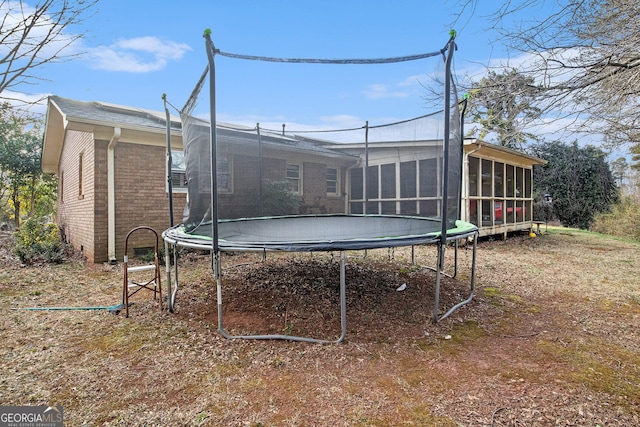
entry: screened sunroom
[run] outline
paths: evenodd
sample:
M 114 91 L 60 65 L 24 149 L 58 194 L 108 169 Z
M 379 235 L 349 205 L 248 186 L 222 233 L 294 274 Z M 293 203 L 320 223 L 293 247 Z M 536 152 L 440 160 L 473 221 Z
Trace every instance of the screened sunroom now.
M 530 229 L 533 221 L 533 166 L 544 164 L 544 160 L 510 149 L 477 140 L 466 140 L 464 147 L 463 175 L 466 179 L 468 185 L 463 185 L 462 204 L 464 208 L 461 214 L 462 219 L 478 226 L 481 235 L 505 235 L 510 232 Z
M 347 176 L 347 210 L 353 214 L 392 214 L 434 216 L 439 212 L 441 185 L 425 172 L 442 169 L 442 158 L 437 155 L 438 146 L 429 140 L 413 142 L 375 142 L 366 147 L 362 144 L 335 145 L 330 147 L 361 156 L 360 164 L 349 169 Z M 531 230 L 533 218 L 533 165 L 544 164 L 543 160 L 514 150 L 477 140 L 466 139 L 464 147 L 461 196 L 460 219 L 478 226 L 481 236 L 500 235 L 505 236 L 510 232 Z

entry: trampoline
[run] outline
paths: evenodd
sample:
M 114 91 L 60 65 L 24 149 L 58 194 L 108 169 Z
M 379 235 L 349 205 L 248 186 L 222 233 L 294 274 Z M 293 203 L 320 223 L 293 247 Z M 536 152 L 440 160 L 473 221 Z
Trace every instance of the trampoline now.
M 179 247 L 211 251 L 213 274 L 217 289 L 218 331 L 228 339 L 278 339 L 309 342 L 338 343 L 346 337 L 346 299 L 345 252 L 424 245 L 437 245 L 437 258 L 432 269 L 436 274 L 432 321 L 439 322 L 473 299 L 474 292 L 476 253 L 478 232 L 476 226 L 459 220 L 462 159 L 462 122 L 450 70 L 454 47 L 454 34 L 443 49 L 432 53 L 374 60 L 335 60 L 276 58 L 229 54 L 215 48 L 209 32 L 205 32 L 208 63 L 191 96 L 181 111 L 182 139 L 184 150 L 187 201 L 181 224 L 170 226 L 162 235 L 165 245 L 169 310 L 174 313 L 178 291 Z M 372 64 L 410 61 L 432 57 L 441 57 L 444 108 L 436 113 L 386 125 L 334 130 L 321 138 L 304 135 L 279 133 L 260 128 L 234 127 L 216 122 L 214 59 L 216 55 L 239 59 L 275 62 L 299 62 L 319 64 Z M 341 330 L 336 339 L 329 339 L 276 334 L 232 335 L 224 329 L 222 252 L 262 252 L 264 256 L 271 251 L 298 252 L 340 252 L 340 308 Z M 443 275 L 456 276 L 458 268 L 458 243 L 471 241 L 473 249 L 468 296 L 442 314 L 439 305 L 441 279 Z M 206 121 L 194 114 L 200 93 L 207 82 L 208 75 L 210 120 Z M 331 135 L 353 132 L 352 142 L 364 142 L 364 150 L 354 155 L 353 144 L 332 148 Z M 452 244 L 455 249 L 453 272 L 445 272 L 445 249 Z M 440 119 L 435 139 L 426 138 L 422 129 L 434 126 L 434 117 Z M 170 132 L 167 131 L 168 170 L 172 171 Z M 168 178 L 170 195 L 172 191 L 172 174 Z M 173 207 L 169 196 L 171 217 L 173 222 Z M 309 214 L 314 208 L 322 213 Z
M 314 215 L 248 218 L 229 220 L 220 220 L 218 226 L 218 246 L 221 251 L 276 251 L 303 252 L 360 250 L 420 245 L 437 243 L 440 239 L 441 221 L 430 218 L 422 217 L 379 215 L 336 215 Z M 207 224 L 195 232 L 186 232 L 183 225 L 176 226 L 165 231 L 164 238 L 172 244 L 182 244 L 189 247 L 203 249 L 211 249 L 211 225 Z M 447 230 L 447 239 L 457 240 L 468 237 L 477 229 L 474 225 L 457 220 L 455 228 Z

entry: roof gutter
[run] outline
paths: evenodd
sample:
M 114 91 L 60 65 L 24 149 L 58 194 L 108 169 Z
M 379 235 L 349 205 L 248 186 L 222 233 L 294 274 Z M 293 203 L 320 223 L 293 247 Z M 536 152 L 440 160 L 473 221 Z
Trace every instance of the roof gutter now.
M 108 209 L 108 252 L 109 262 L 113 264 L 117 262 L 116 253 L 115 204 L 115 147 L 119 140 L 122 132 L 120 127 L 114 127 L 113 131 L 113 135 L 108 145 L 107 152 L 107 171 L 108 199 L 107 203 Z

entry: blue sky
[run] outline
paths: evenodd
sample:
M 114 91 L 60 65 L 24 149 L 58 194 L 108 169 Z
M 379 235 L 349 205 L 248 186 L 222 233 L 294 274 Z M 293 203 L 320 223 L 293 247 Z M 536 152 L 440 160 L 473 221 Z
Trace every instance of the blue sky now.
M 451 0 L 441 2 L 404 0 L 393 2 L 352 1 L 254 0 L 178 2 L 172 1 L 138 2 L 119 0 L 102 0 L 83 26 L 68 31 L 87 32 L 81 44 L 73 48 L 83 55 L 73 60 L 48 66 L 37 73 L 48 81 L 14 89 L 29 96 L 49 94 L 85 101 L 100 101 L 162 111 L 161 94 L 166 93 L 170 102 L 179 108 L 183 105 L 206 64 L 203 30 L 211 27 L 213 43 L 222 51 L 243 54 L 282 57 L 341 58 L 381 58 L 436 51 L 445 46 L 450 28 L 457 29 L 456 73 L 468 73 L 505 56 L 487 18 L 502 2 L 482 0 L 476 9 L 461 10 L 465 1 Z M 431 112 L 423 98 L 430 74 L 435 71 L 436 60 L 430 59 L 389 65 L 348 65 L 277 64 L 240 60 L 216 56 L 217 90 L 217 107 L 219 120 L 238 124 L 283 123 L 293 126 L 335 127 L 361 125 L 367 120 L 378 123 L 413 117 Z

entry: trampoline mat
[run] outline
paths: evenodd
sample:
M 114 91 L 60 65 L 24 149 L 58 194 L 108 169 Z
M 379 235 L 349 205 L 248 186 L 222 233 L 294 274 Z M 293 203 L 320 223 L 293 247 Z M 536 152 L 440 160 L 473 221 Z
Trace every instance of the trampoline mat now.
M 440 239 L 441 231 L 441 221 L 433 218 L 406 216 L 375 215 L 312 215 L 308 216 L 293 216 L 250 218 L 218 221 L 218 248 L 224 251 L 249 250 L 316 251 L 355 250 L 405 246 L 433 243 Z M 163 234 L 163 239 L 185 246 L 203 247 L 212 245 L 212 227 L 210 221 L 187 233 L 181 225 L 166 230 Z M 456 227 L 447 231 L 447 239 L 473 233 L 477 230 L 474 225 L 457 220 Z

